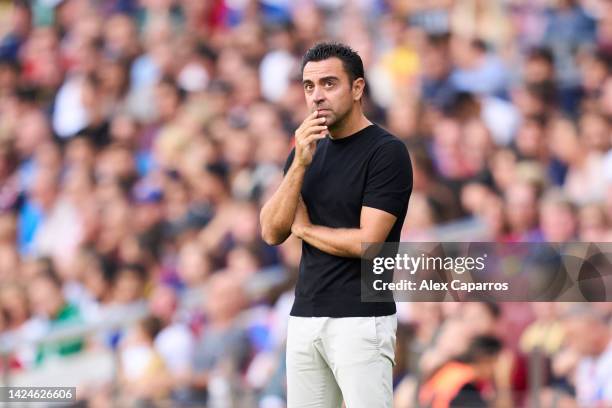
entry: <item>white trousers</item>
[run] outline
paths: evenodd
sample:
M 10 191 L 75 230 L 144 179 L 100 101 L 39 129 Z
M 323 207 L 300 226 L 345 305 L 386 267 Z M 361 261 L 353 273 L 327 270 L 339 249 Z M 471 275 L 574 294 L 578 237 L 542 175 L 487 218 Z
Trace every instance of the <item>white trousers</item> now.
M 391 408 L 393 399 L 392 376 L 392 367 L 395 363 L 395 354 L 397 319 L 395 314 L 390 316 L 333 318 L 325 317 L 289 317 L 287 347 L 287 386 L 288 408 L 340 408 L 343 399 L 347 408 Z

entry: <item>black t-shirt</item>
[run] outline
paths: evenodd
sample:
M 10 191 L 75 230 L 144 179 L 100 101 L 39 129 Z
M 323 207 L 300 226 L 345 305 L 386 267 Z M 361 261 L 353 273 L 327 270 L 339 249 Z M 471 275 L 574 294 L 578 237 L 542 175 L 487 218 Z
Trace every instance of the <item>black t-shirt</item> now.
M 487 408 L 488 406 L 487 402 L 483 398 L 480 393 L 475 383 L 468 383 L 462 387 L 456 396 L 452 400 L 450 404 L 450 408 Z
M 336 228 L 359 228 L 361 207 L 365 206 L 383 210 L 398 217 L 385 241 L 390 242 L 399 242 L 401 229 L 405 218 L 412 187 L 412 168 L 410 158 L 404 143 L 374 123 L 346 138 L 335 140 L 328 137 L 319 141 L 311 164 L 306 170 L 301 193 L 313 224 Z M 330 255 L 303 241 L 299 274 L 291 316 L 309 317 L 348 317 L 389 315 L 395 313 L 395 302 L 361 302 L 361 261 L 357 258 L 347 258 Z M 293 161 L 295 150 L 289 156 L 285 168 L 285 174 Z

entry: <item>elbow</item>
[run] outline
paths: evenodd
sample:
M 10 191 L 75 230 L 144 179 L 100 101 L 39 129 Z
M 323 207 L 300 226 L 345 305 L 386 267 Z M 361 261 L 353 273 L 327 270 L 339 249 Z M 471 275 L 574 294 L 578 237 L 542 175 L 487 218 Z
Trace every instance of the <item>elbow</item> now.
M 274 234 L 273 230 L 266 221 L 263 210 L 260 215 L 261 236 L 264 242 L 269 245 L 273 246 L 279 244 L 276 234 Z
M 352 249 L 352 253 L 351 256 L 355 258 L 364 258 L 366 254 L 366 253 L 361 242 L 360 242 Z
M 280 234 L 275 234 L 271 229 L 271 228 L 262 227 L 262 231 L 261 235 L 264 242 L 269 245 L 273 246 L 281 244 L 284 240 L 278 235 Z
M 262 233 L 262 237 L 264 242 L 268 245 L 273 246 L 280 244 L 279 240 L 274 238 L 273 236 L 268 234 Z
M 290 233 L 288 234 L 283 234 L 283 230 L 282 226 L 279 226 L 277 222 L 267 216 L 265 208 L 261 211 L 260 215 L 261 237 L 265 243 L 271 246 L 275 246 L 280 244 L 284 242 Z
M 375 234 L 367 233 L 362 230 L 358 241 L 353 248 L 354 256 L 359 258 L 366 259 L 370 259 L 381 251 L 385 242 L 385 238 Z

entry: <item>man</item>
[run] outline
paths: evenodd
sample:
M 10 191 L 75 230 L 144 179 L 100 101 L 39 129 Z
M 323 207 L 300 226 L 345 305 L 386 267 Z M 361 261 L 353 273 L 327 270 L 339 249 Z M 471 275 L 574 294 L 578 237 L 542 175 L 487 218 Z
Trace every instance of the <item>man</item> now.
M 501 342 L 498 338 L 488 335 L 480 335 L 472 339 L 467 351 L 461 356 L 446 363 L 429 378 L 421 388 L 419 396 L 420 406 L 435 408 L 458 408 L 467 407 L 476 408 L 480 407 L 485 408 L 489 405 L 483 396 L 480 389 L 487 383 L 493 382 L 498 360 L 503 347 Z M 513 406 L 508 398 L 507 389 L 506 394 L 499 397 L 493 406 L 500 407 Z
M 35 315 L 39 317 L 49 331 L 56 329 L 79 325 L 83 322 L 79 308 L 67 301 L 62 291 L 62 281 L 55 271 L 49 259 L 43 258 L 39 261 L 44 264 L 45 270 L 39 272 L 28 281 L 28 292 L 31 306 Z M 76 337 L 55 343 L 46 343 L 39 346 L 36 355 L 36 364 L 42 364 L 46 359 L 56 356 L 67 356 L 78 353 L 84 349 L 85 343 L 83 338 Z
M 303 86 L 307 105 L 312 112 L 295 132 L 295 147 L 287 161 L 284 180 L 262 210 L 260 215 L 263 239 L 270 245 L 280 244 L 292 233 L 302 240 L 302 255 L 294 304 L 289 317 L 287 348 L 288 407 L 340 407 L 343 399 L 347 407 L 392 407 L 392 368 L 395 353 L 396 311 L 394 302 L 361 302 L 360 259 L 363 254 L 362 243 L 398 242 L 412 187 L 412 168 L 405 144 L 367 119 L 362 110 L 361 100 L 365 86 L 363 65 L 360 57 L 349 47 L 335 43 L 319 43 L 305 53 L 302 63 Z
M 569 349 L 580 356 L 575 374 L 576 396 L 577 401 L 580 406 L 599 407 L 610 406 L 612 402 L 612 333 L 607 315 L 594 308 L 580 305 L 569 310 L 564 320 L 565 336 Z

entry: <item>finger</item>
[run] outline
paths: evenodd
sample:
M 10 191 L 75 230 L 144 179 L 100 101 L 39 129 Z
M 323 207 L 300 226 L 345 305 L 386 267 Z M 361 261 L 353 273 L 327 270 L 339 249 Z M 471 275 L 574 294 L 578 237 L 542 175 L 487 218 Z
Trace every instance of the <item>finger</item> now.
M 320 127 L 320 128 L 315 129 L 307 134 L 302 135 L 301 137 L 297 139 L 297 143 L 301 143 L 306 140 L 310 140 L 317 136 L 322 135 L 323 137 L 328 133 L 328 129 L 324 127 Z
M 304 128 L 309 128 L 307 127 L 319 125 L 326 122 L 326 118 L 324 117 L 316 117 L 318 118 L 309 119 L 309 120 L 304 122 L 303 125 Z
M 326 118 L 325 116 L 321 116 L 311 120 L 312 122 L 319 123 L 325 123 L 327 119 Z
M 318 126 L 313 126 L 307 129 L 303 132 L 303 135 L 306 137 L 310 135 L 315 133 L 319 133 L 323 131 L 328 131 L 328 127 L 325 125 L 316 125 Z
M 319 110 L 314 110 L 316 111 L 311 112 L 303 121 L 296 130 L 296 134 L 297 133 L 302 129 L 303 129 L 308 126 L 308 124 L 312 121 L 317 119 L 318 111 Z
M 296 135 L 296 140 L 302 140 L 310 135 L 322 132 L 327 132 L 328 130 L 327 126 L 322 125 L 320 126 L 316 126 L 309 128 L 305 129 Z
M 301 142 L 303 146 L 307 146 L 314 142 L 314 141 L 322 139 L 326 137 L 326 134 L 319 133 L 308 136 L 301 141 L 303 142 Z

